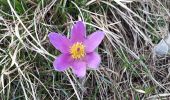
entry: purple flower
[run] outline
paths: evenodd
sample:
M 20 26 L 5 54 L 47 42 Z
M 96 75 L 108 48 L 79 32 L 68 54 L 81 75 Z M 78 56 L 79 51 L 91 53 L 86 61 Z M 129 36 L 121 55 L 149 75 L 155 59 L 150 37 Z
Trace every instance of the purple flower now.
M 86 74 L 86 69 L 89 68 L 93 69 L 97 69 L 101 61 L 100 55 L 99 54 L 95 52 L 95 50 L 104 38 L 104 33 L 101 31 L 97 31 L 90 35 L 86 37 L 86 29 L 84 24 L 82 21 L 78 21 L 73 27 L 71 31 L 71 38 L 69 39 L 62 35 L 57 33 L 53 32 L 50 33 L 49 36 L 50 41 L 55 48 L 59 50 L 62 54 L 57 57 L 53 63 L 55 70 L 59 71 L 63 71 L 70 67 L 72 68 L 73 73 L 77 75 L 79 77 L 84 77 Z

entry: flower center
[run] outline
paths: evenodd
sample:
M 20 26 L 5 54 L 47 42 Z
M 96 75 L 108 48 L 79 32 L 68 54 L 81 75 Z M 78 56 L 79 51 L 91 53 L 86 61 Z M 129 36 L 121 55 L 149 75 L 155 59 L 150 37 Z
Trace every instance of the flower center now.
M 70 48 L 70 53 L 72 58 L 75 59 L 80 59 L 84 57 L 85 55 L 85 47 L 81 42 L 77 42 L 73 44 Z

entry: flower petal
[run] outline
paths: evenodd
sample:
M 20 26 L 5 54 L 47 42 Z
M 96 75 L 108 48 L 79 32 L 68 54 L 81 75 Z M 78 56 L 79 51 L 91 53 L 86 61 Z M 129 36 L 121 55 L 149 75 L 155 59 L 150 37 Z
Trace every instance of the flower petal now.
M 97 69 L 101 61 L 101 58 L 99 54 L 95 52 L 91 52 L 93 53 L 90 53 L 86 55 L 86 59 L 85 59 L 89 68 L 96 69 Z
M 73 43 L 76 42 L 81 42 L 85 40 L 86 30 L 85 25 L 82 21 L 78 21 L 73 27 L 71 31 L 71 40 Z
M 93 33 L 87 37 L 87 41 L 86 39 L 84 43 L 85 44 L 86 50 L 87 53 L 92 52 L 98 47 L 96 46 L 100 46 L 99 45 L 103 39 L 104 37 L 104 33 L 101 31 L 97 31 Z
M 60 34 L 53 32 L 51 32 L 48 36 L 50 41 L 54 47 L 60 51 L 60 52 L 64 53 L 68 53 L 69 51 L 69 45 L 70 47 L 69 39 L 68 39 L 64 36 Z
M 75 61 L 72 66 L 73 73 L 77 75 L 77 77 L 80 77 L 81 78 L 85 76 L 86 74 L 86 63 L 82 61 Z
M 57 57 L 53 63 L 54 69 L 58 71 L 63 71 L 67 69 L 69 67 L 70 67 L 72 60 L 69 54 L 61 54 L 61 55 Z

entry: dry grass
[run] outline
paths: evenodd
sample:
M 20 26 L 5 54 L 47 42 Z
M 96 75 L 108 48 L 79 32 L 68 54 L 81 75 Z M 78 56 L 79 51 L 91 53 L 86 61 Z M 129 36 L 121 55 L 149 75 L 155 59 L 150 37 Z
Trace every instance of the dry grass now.
M 15 0 L 14 1 L 8 0 L 0 0 L 0 68 L 1 72 L 0 81 L 0 96 L 1 100 L 59 100 L 61 99 L 72 100 L 76 99 L 83 100 L 143 100 L 168 99 L 170 95 L 170 75 L 169 58 L 168 56 L 161 58 L 154 56 L 153 49 L 154 45 L 158 43 L 160 39 L 165 37 L 169 32 L 170 0 L 90 0 L 81 0 L 83 1 L 76 0 L 72 1 L 66 0 Z M 59 53 L 50 43 L 47 36 L 49 32 L 54 31 L 62 33 L 69 36 L 71 24 L 78 19 L 83 19 L 87 26 L 88 34 L 98 29 L 103 30 L 106 36 L 104 40 L 97 51 L 101 54 L 102 60 L 99 70 L 88 71 L 87 77 L 83 79 L 79 79 L 72 74 L 71 69 L 63 73 L 54 71 L 52 66 L 52 62 Z

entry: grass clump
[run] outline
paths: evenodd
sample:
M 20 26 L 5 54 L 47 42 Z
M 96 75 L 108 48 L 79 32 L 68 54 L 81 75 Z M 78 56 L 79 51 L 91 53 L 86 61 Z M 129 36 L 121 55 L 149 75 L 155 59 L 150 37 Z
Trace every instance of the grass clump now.
M 169 95 L 169 62 L 168 57 L 164 58 L 160 58 L 154 57 L 152 50 L 153 50 L 154 44 L 158 43 L 160 39 L 165 37 L 169 32 L 169 7 L 170 2 L 167 0 L 140 0 L 142 1 L 134 0 L 129 0 L 130 2 L 123 0 L 106 1 L 94 0 L 71 0 L 73 1 L 65 0 L 0 0 L 0 69 L 1 73 L 0 80 L 0 96 L 1 100 L 36 100 L 40 99 L 45 100 L 75 99 L 114 100 L 131 100 L 154 99 L 166 99 Z M 98 29 L 99 29 L 105 32 L 105 38 L 101 45 L 99 46 L 98 51 L 101 55 L 102 59 L 102 63 L 100 65 L 99 70 L 93 71 L 88 71 L 87 77 L 81 80 L 75 77 L 70 70 L 63 73 L 55 71 L 52 66 L 52 62 L 56 56 L 60 54 L 49 42 L 48 37 L 48 33 L 52 31 L 59 32 L 68 36 L 70 35 L 70 28 L 74 21 L 79 19 L 83 19 L 87 26 L 88 34 Z

